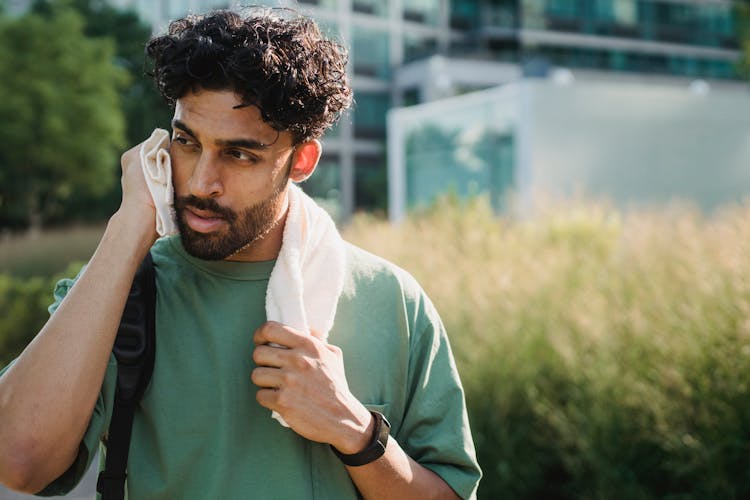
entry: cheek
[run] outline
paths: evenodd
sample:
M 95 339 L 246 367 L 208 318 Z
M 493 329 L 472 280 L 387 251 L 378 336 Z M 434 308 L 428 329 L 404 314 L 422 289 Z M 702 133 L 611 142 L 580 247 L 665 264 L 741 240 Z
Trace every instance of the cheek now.
M 226 168 L 223 173 L 224 186 L 227 191 L 243 196 L 255 197 L 263 195 L 268 187 L 271 186 L 274 178 L 274 170 L 267 166 L 258 165 L 242 168 Z
M 172 181 L 175 191 L 179 195 L 185 195 L 188 188 L 188 183 L 190 176 L 190 170 L 186 161 L 177 154 L 170 154 L 171 159 Z

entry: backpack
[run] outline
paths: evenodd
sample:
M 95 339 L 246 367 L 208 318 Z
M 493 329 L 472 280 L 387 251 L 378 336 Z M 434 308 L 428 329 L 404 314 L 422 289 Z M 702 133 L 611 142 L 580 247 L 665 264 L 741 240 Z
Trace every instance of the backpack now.
M 125 482 L 127 475 L 127 464 L 134 412 L 149 383 L 153 371 L 155 354 L 155 319 L 156 297 L 155 271 L 150 251 L 138 268 L 127 300 L 113 348 L 113 352 L 117 360 L 117 380 L 112 417 L 108 431 L 105 468 L 99 474 L 97 482 L 97 492 L 101 494 L 103 500 L 123 500 Z

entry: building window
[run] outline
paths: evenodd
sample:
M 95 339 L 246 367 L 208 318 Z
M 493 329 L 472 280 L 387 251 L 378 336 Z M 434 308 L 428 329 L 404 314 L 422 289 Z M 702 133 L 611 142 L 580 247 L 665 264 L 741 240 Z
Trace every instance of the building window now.
M 357 156 L 355 160 L 355 209 L 359 210 L 376 211 L 382 211 L 384 214 L 388 204 L 387 171 L 385 159 L 381 157 Z
M 477 119 L 473 119 L 455 128 L 440 126 L 427 120 L 422 126 L 407 133 L 406 140 L 406 177 L 407 205 L 411 208 L 430 205 L 440 194 L 451 192 L 463 199 L 481 194 L 488 194 L 494 208 L 502 211 L 507 196 L 514 185 L 515 135 L 513 130 L 498 130 L 486 119 Z
M 582 3 L 578 0 L 548 0 L 546 12 L 547 16 L 547 28 L 556 31 L 581 31 L 583 18 L 581 10 Z
M 694 7 L 694 20 L 695 36 L 693 41 L 702 45 L 716 46 L 726 48 L 735 49 L 739 47 L 739 42 L 738 37 L 735 31 L 736 22 L 733 9 L 727 5 L 698 5 Z
M 482 3 L 479 14 L 480 18 L 480 23 L 484 26 L 496 28 L 513 28 L 517 27 L 518 17 L 518 7 L 515 0 L 496 0 L 493 2 Z
M 386 115 L 390 105 L 390 99 L 389 94 L 362 92 L 356 92 L 355 96 L 354 119 L 354 129 L 356 137 L 381 139 L 385 136 L 386 120 Z
M 596 34 L 621 37 L 636 37 L 639 35 L 638 24 L 638 17 L 637 0 L 594 0 L 592 15 L 593 29 Z
M 418 88 L 414 87 L 403 90 L 401 101 L 401 106 L 410 106 L 418 104 L 421 102 L 420 97 L 420 92 Z
M 435 54 L 437 50 L 437 40 L 433 38 L 429 38 L 418 36 L 406 35 L 404 38 L 404 62 L 412 61 Z
M 388 1 L 386 0 L 351 0 L 352 10 L 355 12 L 383 17 L 388 17 L 389 10 Z
M 674 43 L 684 43 L 688 42 L 693 28 L 691 20 L 690 10 L 687 5 L 663 3 L 655 3 L 655 32 L 657 40 Z
M 377 30 L 366 28 L 359 26 L 355 26 L 353 30 L 353 42 L 352 46 L 353 52 L 353 60 L 354 74 L 362 76 L 368 76 L 383 79 L 388 79 L 390 75 L 389 40 L 387 31 Z
M 439 21 L 440 9 L 440 3 L 433 0 L 402 0 L 402 15 L 405 20 L 432 25 L 437 25 Z
M 479 8 L 477 0 L 454 0 L 450 2 L 450 24 L 452 28 L 462 30 L 469 30 L 473 29 L 477 26 L 479 17 Z
M 337 0 L 298 0 L 299 3 L 304 4 L 308 4 L 331 8 L 337 8 Z

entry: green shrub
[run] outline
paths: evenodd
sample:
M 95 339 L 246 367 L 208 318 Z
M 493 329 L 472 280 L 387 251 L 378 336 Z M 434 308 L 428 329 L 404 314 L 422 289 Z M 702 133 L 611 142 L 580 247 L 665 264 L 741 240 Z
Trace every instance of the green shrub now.
M 48 280 L 40 278 L 18 280 L 6 275 L 0 275 L 0 333 L 0 366 L 4 366 L 16 356 L 44 324 L 47 318 L 45 297 L 49 303 L 50 292 Z
M 80 262 L 69 265 L 67 270 L 60 275 L 53 278 L 36 277 L 30 278 L 16 278 L 6 274 L 0 274 L 0 367 L 3 367 L 16 357 L 40 330 L 47 320 L 49 316 L 46 308 L 53 302 L 53 292 L 55 283 L 61 278 L 75 276 L 81 266 Z

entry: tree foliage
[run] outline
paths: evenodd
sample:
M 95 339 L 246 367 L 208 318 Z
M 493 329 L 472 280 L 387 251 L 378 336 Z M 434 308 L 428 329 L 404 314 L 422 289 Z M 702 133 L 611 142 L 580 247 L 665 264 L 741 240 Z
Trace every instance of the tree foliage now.
M 122 107 L 126 120 L 126 136 L 129 144 L 135 144 L 145 139 L 156 126 L 166 127 L 171 119 L 170 109 L 158 93 L 152 79 L 146 74 L 145 61 L 145 46 L 151 35 L 150 26 L 142 21 L 134 11 L 122 10 L 114 7 L 104 0 L 68 0 L 67 4 L 81 14 L 84 20 L 84 31 L 87 36 L 94 38 L 109 38 L 115 42 L 115 63 L 130 73 L 130 84 L 122 89 L 120 94 Z M 37 0 L 37 7 L 49 4 L 49 0 Z
M 20 229 L 28 226 L 32 219 L 41 224 L 67 222 L 74 219 L 101 220 L 114 211 L 120 199 L 119 178 L 119 153 L 124 149 L 145 139 L 155 127 L 168 127 L 171 109 L 162 100 L 144 69 L 144 47 L 151 34 L 150 29 L 134 12 L 117 9 L 102 0 L 34 0 L 28 15 L 15 19 L 3 19 L 0 0 L 0 39 L 3 43 L 0 53 L 1 95 L 0 118 L 6 118 L 0 132 L 6 150 L 14 154 L 0 154 L 0 228 Z M 55 161 L 52 167 L 47 161 L 44 167 L 30 163 L 29 147 L 36 149 L 43 133 L 37 130 L 36 120 L 40 123 L 54 122 L 55 128 L 46 132 L 70 147 L 61 148 L 47 142 L 43 148 Z M 87 158 L 69 152 L 87 141 L 97 147 L 86 149 Z M 57 133 L 61 129 L 77 133 L 73 136 Z
M 55 6 L 63 3 L 83 16 L 85 36 L 95 39 L 109 40 L 114 43 L 113 63 L 129 73 L 129 84 L 120 89 L 120 105 L 125 118 L 125 136 L 128 145 L 134 145 L 147 138 L 155 127 L 168 128 L 171 117 L 171 111 L 159 94 L 144 65 L 145 59 L 145 46 L 151 34 L 150 26 L 142 21 L 134 11 L 117 9 L 104 0 L 36 0 L 31 8 L 34 12 L 47 16 L 54 16 Z M 112 182 L 109 189 L 104 193 L 77 197 L 67 205 L 63 218 L 99 220 L 109 215 L 115 210 L 120 199 L 119 182 Z M 112 169 L 113 180 L 119 179 L 119 166 L 116 162 Z
M 72 9 L 65 7 L 54 7 L 53 15 L 46 16 L 33 12 L 17 18 L 0 19 L 0 115 L 0 135 L 4 146 L 0 151 L 0 227 L 21 227 L 29 223 L 40 225 L 58 215 L 68 201 L 77 196 L 104 193 L 113 183 L 112 169 L 124 144 L 124 121 L 118 93 L 127 83 L 127 73 L 113 63 L 115 44 L 105 39 L 93 39 L 84 34 L 84 19 Z

